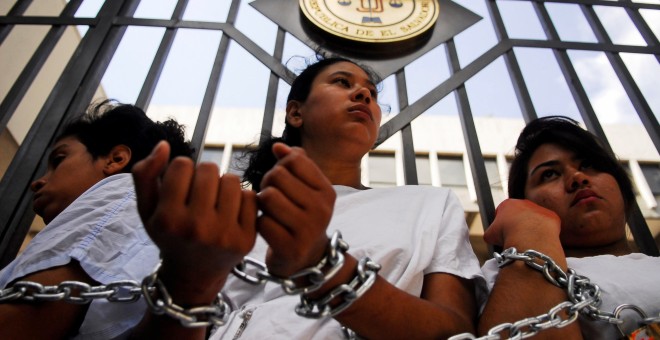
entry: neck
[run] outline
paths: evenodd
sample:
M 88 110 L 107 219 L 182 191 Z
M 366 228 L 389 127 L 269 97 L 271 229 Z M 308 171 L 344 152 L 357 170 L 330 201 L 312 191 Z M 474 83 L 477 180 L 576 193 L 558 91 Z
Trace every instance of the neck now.
M 335 162 L 328 162 L 332 164 L 325 164 L 322 162 L 317 162 L 322 171 L 333 185 L 342 185 L 352 187 L 358 189 L 363 189 L 364 187 L 361 182 L 361 171 L 358 163 L 357 165 L 351 164 L 338 164 Z
M 627 240 L 624 238 L 613 243 L 606 245 L 597 247 L 581 248 L 564 248 L 565 253 L 567 257 L 575 257 L 579 258 L 586 257 L 602 255 L 611 255 L 620 256 L 630 254 L 633 252 L 630 247 Z
M 360 168 L 361 160 L 343 160 L 331 159 L 326 156 L 323 156 L 308 152 L 308 156 L 316 163 L 324 174 L 330 181 L 334 185 L 342 185 L 352 187 L 358 189 L 365 189 L 361 182 L 361 170 Z

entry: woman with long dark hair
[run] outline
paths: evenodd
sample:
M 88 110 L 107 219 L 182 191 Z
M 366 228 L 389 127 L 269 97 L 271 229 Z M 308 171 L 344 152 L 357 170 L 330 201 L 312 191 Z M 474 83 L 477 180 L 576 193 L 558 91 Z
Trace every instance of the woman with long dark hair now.
M 286 108 L 286 128 L 282 137 L 263 144 L 252 156 L 244 177 L 259 194 L 238 190 L 238 179 L 229 174 L 217 179 L 217 168 L 203 164 L 194 169 L 192 162 L 175 160 L 166 170 L 160 187 L 155 177 L 164 167 L 164 149 L 156 149 L 152 158 L 138 165 L 134 171 L 143 220 L 151 236 L 160 247 L 163 260 L 163 283 L 183 304 L 210 303 L 219 289 L 234 310 L 229 316 L 228 324 L 217 328 L 210 338 L 216 338 L 341 338 L 353 332 L 368 338 L 446 338 L 452 335 L 473 330 L 476 315 L 475 286 L 483 283 L 477 260 L 470 246 L 463 211 L 457 198 L 447 189 L 419 186 L 370 189 L 361 184 L 361 160 L 375 144 L 381 120 L 381 110 L 377 102 L 376 78 L 365 68 L 343 58 L 327 58 L 310 65 L 293 82 Z M 250 285 L 228 273 L 246 255 L 266 263 L 269 278 L 266 284 Z M 149 316 L 144 323 L 144 331 L 154 332 L 150 325 L 175 324 L 166 317 Z M 256 217 L 257 205 L 261 213 Z

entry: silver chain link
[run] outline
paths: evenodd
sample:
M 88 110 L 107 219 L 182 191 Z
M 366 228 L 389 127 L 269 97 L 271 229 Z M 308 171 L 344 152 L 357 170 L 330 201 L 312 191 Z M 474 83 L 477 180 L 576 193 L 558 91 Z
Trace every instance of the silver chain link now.
M 269 281 L 280 284 L 285 292 L 290 295 L 300 294 L 301 302 L 297 305 L 295 310 L 298 315 L 310 318 L 318 318 L 336 315 L 347 308 L 367 291 L 375 282 L 380 266 L 366 257 L 358 261 L 357 274 L 348 284 L 342 284 L 332 290 L 325 297 L 313 301 L 307 298 L 305 294 L 315 291 L 330 280 L 343 266 L 345 259 L 344 253 L 350 248 L 343 239 L 339 231 L 335 231 L 331 238 L 326 256 L 316 265 L 302 270 L 287 278 L 275 277 L 268 273 L 266 265 L 260 261 L 247 257 L 238 265 L 232 271 L 234 275 L 248 283 L 255 285 L 259 285 Z M 330 302 L 338 298 L 343 299 L 338 305 L 331 307 Z M 306 286 L 295 282 L 309 282 Z
M 18 300 L 34 302 L 41 301 L 63 301 L 76 304 L 89 304 L 95 299 L 106 299 L 110 302 L 134 302 L 144 295 L 146 303 L 155 314 L 164 314 L 179 320 L 186 327 L 222 326 L 231 310 L 219 293 L 214 305 L 197 307 L 187 309 L 175 304 L 164 285 L 157 276 L 160 263 L 151 275 L 146 277 L 141 284 L 132 280 L 121 280 L 104 285 L 92 286 L 84 282 L 76 281 L 64 281 L 57 285 L 47 286 L 32 281 L 18 281 L 13 286 L 0 290 L 0 303 Z M 302 270 L 287 278 L 281 278 L 271 275 L 264 263 L 246 256 L 243 261 L 232 270 L 233 274 L 244 281 L 254 285 L 261 285 L 268 281 L 279 283 L 288 295 L 301 294 L 301 304 L 295 309 L 300 315 L 317 318 L 327 315 L 335 315 L 345 309 L 373 285 L 380 267 L 368 258 L 361 259 L 358 265 L 358 275 L 348 284 L 341 285 L 320 301 L 307 301 L 303 295 L 318 289 L 329 280 L 342 268 L 345 261 L 344 254 L 350 246 L 342 239 L 340 231 L 335 231 L 331 238 L 327 254 L 317 265 Z M 342 297 L 345 300 L 333 309 L 326 304 L 338 297 Z M 295 282 L 308 282 L 308 285 L 301 286 Z
M 344 253 L 348 250 L 349 245 L 343 240 L 340 231 L 335 231 L 331 238 L 326 256 L 322 258 L 317 265 L 303 269 L 287 278 L 282 278 L 274 276 L 269 273 L 265 264 L 252 258 L 247 257 L 233 269 L 232 273 L 239 278 L 250 284 L 259 285 L 268 281 L 280 284 L 286 293 L 290 295 L 305 294 L 318 289 L 329 280 L 342 268 L 345 261 Z M 306 286 L 295 282 L 309 282 Z M 255 272 L 249 275 L 248 271 Z M 254 269 L 249 269 L 249 267 L 254 267 Z
M 156 314 L 164 314 L 179 320 L 185 327 L 205 327 L 211 325 L 219 326 L 224 324 L 230 308 L 219 293 L 214 305 L 186 309 L 175 304 L 157 275 L 157 270 L 143 281 L 142 285 L 132 280 L 120 280 L 104 285 L 92 286 L 84 282 L 74 281 L 64 281 L 57 285 L 45 285 L 29 281 L 19 281 L 8 288 L 0 289 L 0 303 L 22 300 L 31 302 L 48 301 L 63 301 L 75 304 L 87 304 L 96 299 L 105 299 L 111 302 L 129 303 L 137 301 L 143 294 L 147 303 Z M 616 314 L 598 310 L 601 292 L 599 287 L 584 276 L 578 275 L 570 268 L 565 272 L 548 256 L 533 250 L 518 253 L 516 248 L 508 248 L 500 254 L 493 254 L 500 268 L 515 261 L 523 261 L 529 266 L 541 272 L 547 280 L 558 287 L 566 289 L 570 301 L 564 301 L 550 309 L 548 313 L 511 323 L 505 323 L 492 327 L 485 336 L 477 337 L 469 332 L 452 336 L 449 340 L 501 340 L 503 331 L 509 333 L 509 339 L 526 339 L 548 329 L 564 327 L 576 321 L 580 313 L 594 319 L 617 325 L 624 322 Z M 233 270 L 233 274 L 248 283 L 258 285 L 271 281 L 280 284 L 289 294 L 306 293 L 318 288 L 340 269 L 344 261 L 343 253 L 349 249 L 338 231 L 332 237 L 328 255 L 316 265 L 293 275 L 294 279 L 307 277 L 311 284 L 304 287 L 297 287 L 291 278 L 285 279 L 275 277 L 268 273 L 266 265 L 259 261 L 247 257 Z M 301 294 L 301 302 L 295 309 L 300 316 L 315 318 L 337 315 L 365 293 L 375 282 L 380 267 L 368 258 L 362 258 L 358 264 L 358 274 L 351 282 L 335 288 L 322 299 L 311 301 Z M 642 319 L 642 325 L 660 322 L 660 316 Z M 343 302 L 333 308 L 329 307 L 330 302 L 341 295 Z M 248 267 L 254 267 L 255 274 L 248 274 Z M 329 265 L 330 269 L 323 275 L 322 269 Z M 153 299 L 152 294 L 158 294 L 160 298 Z M 562 319 L 564 313 L 567 317 Z
M 0 290 L 0 303 L 21 300 L 33 302 L 44 301 L 63 301 L 75 304 L 87 304 L 96 299 L 106 299 L 111 302 L 117 302 L 128 303 L 137 301 L 142 296 L 142 290 L 138 282 L 130 280 L 121 280 L 105 285 L 92 286 L 84 282 L 74 281 L 64 281 L 57 285 L 51 285 L 47 286 L 36 282 L 26 281 L 19 281 L 10 287 Z
M 142 285 L 142 290 L 146 303 L 154 314 L 161 315 L 167 315 L 175 319 L 179 320 L 182 325 L 186 327 L 197 327 L 220 326 L 224 325 L 231 309 L 220 294 L 217 295 L 213 305 L 196 307 L 187 309 L 175 304 L 163 283 L 158 277 L 159 263 L 154 272 L 144 279 Z
M 358 261 L 357 274 L 348 284 L 342 284 L 332 290 L 323 297 L 313 301 L 301 293 L 301 302 L 297 305 L 295 310 L 298 315 L 309 318 L 320 318 L 330 316 L 334 316 L 342 312 L 358 299 L 375 283 L 377 276 L 377 272 L 380 270 L 381 266 L 372 261 L 367 256 Z M 331 302 L 339 297 L 343 300 L 339 304 L 333 307 L 330 306 Z
M 613 314 L 597 309 L 601 302 L 601 292 L 599 287 L 584 276 L 578 275 L 570 268 L 565 272 L 548 256 L 534 250 L 528 250 L 519 254 L 515 247 L 504 250 L 501 254 L 493 253 L 500 268 L 516 261 L 522 261 L 531 267 L 541 272 L 550 283 L 566 290 L 569 300 L 562 302 L 550 309 L 548 313 L 518 321 L 514 323 L 504 323 L 494 326 L 483 337 L 477 337 L 470 333 L 464 333 L 453 336 L 448 340 L 465 340 L 469 339 L 488 340 L 497 340 L 504 339 L 503 333 L 507 331 L 509 335 L 508 339 L 525 339 L 535 335 L 544 330 L 555 328 L 562 328 L 578 320 L 579 313 L 585 315 L 596 321 L 602 321 L 612 324 L 620 325 L 624 321 Z M 564 313 L 566 318 L 561 318 Z

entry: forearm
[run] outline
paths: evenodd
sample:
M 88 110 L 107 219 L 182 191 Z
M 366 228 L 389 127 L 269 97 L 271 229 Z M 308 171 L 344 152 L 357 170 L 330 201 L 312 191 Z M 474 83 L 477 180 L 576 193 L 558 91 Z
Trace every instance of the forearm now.
M 478 334 L 486 334 L 492 327 L 504 323 L 513 323 L 517 321 L 546 314 L 554 307 L 560 303 L 568 300 L 565 290 L 552 284 L 545 279 L 542 273 L 535 270 L 520 261 L 517 261 L 500 270 L 496 283 L 491 292 L 487 303 L 480 318 L 478 326 Z M 542 331 L 534 339 L 556 339 L 560 338 L 571 339 L 581 339 L 579 324 L 575 322 L 567 327 L 561 328 L 554 328 Z M 567 315 L 562 312 L 560 316 L 564 321 Z
M 388 282 L 379 275 L 373 286 L 347 309 L 335 317 L 341 324 L 349 328 L 361 336 L 367 338 L 445 338 L 463 332 L 474 332 L 474 320 L 463 313 L 458 313 L 455 309 L 436 301 L 432 302 L 403 291 Z M 346 253 L 346 263 L 340 272 L 314 296 L 322 295 L 328 290 L 333 288 L 342 283 L 348 282 L 355 276 L 357 260 Z M 467 306 L 466 310 L 474 310 L 474 301 L 460 301 Z
M 61 301 L 55 302 L 28 303 L 24 302 L 0 304 L 0 339 L 33 339 L 56 338 L 65 338 L 76 334 L 87 309 L 88 305 L 76 305 Z
M 558 287 L 548 281 L 541 272 L 520 261 L 515 261 L 500 269 L 495 284 L 479 321 L 478 330 L 479 334 L 486 334 L 492 327 L 504 323 L 513 323 L 517 321 L 546 314 L 554 307 L 561 303 L 569 300 L 565 288 Z M 538 251 L 552 258 L 559 268 L 565 272 L 567 268 L 566 260 L 558 240 L 554 241 L 545 238 L 542 243 L 515 241 L 511 240 L 505 244 L 505 249 L 515 246 L 520 253 L 530 249 Z M 560 329 L 554 328 L 540 332 L 537 336 L 540 339 L 555 339 L 559 337 L 567 337 L 571 339 L 577 339 L 581 338 L 579 325 L 575 322 L 569 326 Z M 559 316 L 564 320 L 568 317 L 563 310 Z

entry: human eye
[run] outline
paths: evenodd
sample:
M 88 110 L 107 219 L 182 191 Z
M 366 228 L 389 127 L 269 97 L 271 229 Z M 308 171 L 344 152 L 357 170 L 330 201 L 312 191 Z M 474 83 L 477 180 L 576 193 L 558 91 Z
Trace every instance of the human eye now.
M 559 172 L 553 169 L 549 168 L 542 171 L 539 176 L 539 180 L 542 182 L 545 182 L 554 179 L 554 178 L 559 176 Z
M 350 82 L 346 77 L 340 76 L 338 77 L 336 77 L 333 82 L 339 84 L 344 87 L 349 88 L 351 87 L 351 83 Z
M 592 161 L 588 159 L 585 159 L 581 161 L 580 166 L 580 170 L 584 170 L 593 169 L 594 167 L 594 165 Z
M 57 153 L 59 154 L 54 154 L 49 157 L 49 161 L 48 161 L 50 168 L 54 169 L 55 168 L 66 158 L 66 155 L 62 153 Z

